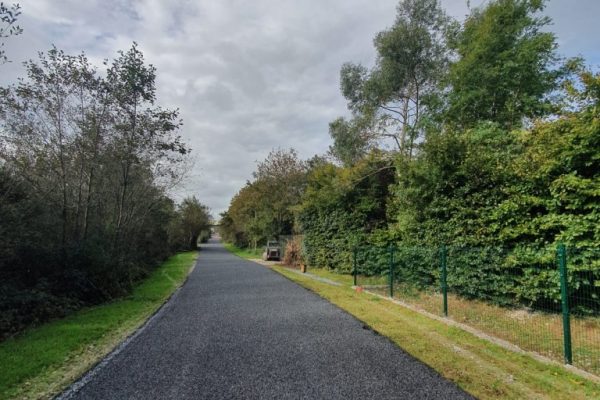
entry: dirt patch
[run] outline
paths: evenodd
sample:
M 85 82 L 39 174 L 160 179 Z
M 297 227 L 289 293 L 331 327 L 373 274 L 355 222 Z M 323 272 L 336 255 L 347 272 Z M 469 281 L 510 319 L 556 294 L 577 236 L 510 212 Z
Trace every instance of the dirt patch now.
M 271 267 L 278 265 L 282 264 L 281 263 L 280 261 L 266 261 L 262 259 L 250 259 L 250 261 L 260 264 L 264 266 Z
M 532 318 L 533 314 L 527 310 L 523 309 L 518 309 L 520 310 L 515 310 L 508 313 L 508 316 L 513 319 L 520 321 L 526 321 Z

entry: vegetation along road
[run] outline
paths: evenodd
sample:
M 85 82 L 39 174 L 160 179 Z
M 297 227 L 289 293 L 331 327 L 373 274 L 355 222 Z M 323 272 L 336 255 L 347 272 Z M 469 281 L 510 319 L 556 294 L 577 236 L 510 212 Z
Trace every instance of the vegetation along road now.
M 120 351 L 85 376 L 59 398 L 91 399 L 106 398 L 150 399 L 223 398 L 344 398 L 407 398 L 462 399 L 471 397 L 431 369 L 408 355 L 385 338 L 363 328 L 363 324 L 323 299 L 258 264 L 240 259 L 225 250 L 221 244 L 213 240 L 203 248 L 197 266 L 181 289 L 133 340 Z

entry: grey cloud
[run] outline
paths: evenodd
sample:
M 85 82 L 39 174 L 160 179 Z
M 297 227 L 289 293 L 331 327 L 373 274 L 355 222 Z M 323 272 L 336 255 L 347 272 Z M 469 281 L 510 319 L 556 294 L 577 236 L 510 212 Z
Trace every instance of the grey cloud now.
M 226 85 L 220 82 L 215 82 L 209 84 L 206 88 L 202 89 L 191 87 L 187 89 L 191 91 L 190 95 L 196 97 L 193 103 L 198 107 L 207 107 L 213 112 L 227 112 L 232 110 L 234 106 L 234 98 L 232 90 Z

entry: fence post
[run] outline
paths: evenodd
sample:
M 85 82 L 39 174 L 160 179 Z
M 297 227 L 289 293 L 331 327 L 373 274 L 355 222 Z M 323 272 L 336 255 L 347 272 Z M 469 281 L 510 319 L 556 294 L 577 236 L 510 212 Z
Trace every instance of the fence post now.
M 441 286 L 443 297 L 443 312 L 444 316 L 448 317 L 448 311 L 447 288 L 447 250 L 445 245 L 440 246 L 440 257 L 441 279 Z
M 390 245 L 389 250 L 389 294 L 390 298 L 393 298 L 394 292 L 393 286 L 394 284 L 394 249 L 393 245 Z
M 353 250 L 353 286 L 357 286 L 357 255 L 358 249 L 355 247 Z
M 572 364 L 572 348 L 570 322 L 570 314 L 568 298 L 568 286 L 567 263 L 566 249 L 564 244 L 561 243 L 558 245 L 557 252 L 560 276 L 561 298 L 561 303 L 563 322 L 564 359 L 566 364 Z

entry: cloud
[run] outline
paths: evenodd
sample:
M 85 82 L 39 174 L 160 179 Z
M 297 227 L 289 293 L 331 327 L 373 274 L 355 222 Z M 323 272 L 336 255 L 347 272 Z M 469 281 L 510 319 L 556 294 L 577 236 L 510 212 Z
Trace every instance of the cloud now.
M 339 69 L 343 63 L 349 61 L 372 65 L 375 57 L 372 42 L 373 36 L 393 23 L 397 0 L 300 0 L 183 0 L 167 2 L 160 0 L 28 0 L 22 2 L 23 12 L 20 24 L 25 30 L 24 34 L 7 42 L 6 50 L 14 62 L 1 67 L 0 84 L 13 82 L 24 73 L 19 63 L 54 45 L 71 53 L 85 52 L 98 66 L 103 59 L 114 57 L 117 50 L 128 48 L 133 40 L 138 42 L 148 61 L 158 68 L 158 98 L 161 105 L 180 109 L 184 124 L 182 134 L 192 147 L 196 163 L 187 180 L 174 194 L 178 198 L 194 194 L 211 207 L 215 215 L 227 208 L 229 200 L 251 175 L 257 161 L 263 159 L 273 147 L 295 147 L 303 158 L 325 152 L 329 146 L 328 123 L 336 117 L 346 113 L 345 102 L 339 92 Z M 592 59 L 599 60 L 594 40 L 600 29 L 590 17 L 600 11 L 600 4 L 594 0 L 584 0 L 587 6 L 567 6 L 551 0 L 548 10 L 554 20 L 560 44 Z M 447 0 L 442 2 L 451 15 L 460 18 L 467 14 L 466 2 L 462 0 Z M 580 16 L 585 24 L 575 22 Z

